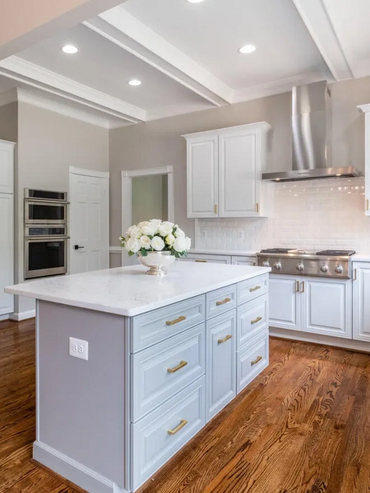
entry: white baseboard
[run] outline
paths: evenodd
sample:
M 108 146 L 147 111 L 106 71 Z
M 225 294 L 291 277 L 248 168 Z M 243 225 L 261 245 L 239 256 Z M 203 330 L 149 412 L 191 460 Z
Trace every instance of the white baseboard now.
M 39 441 L 35 441 L 33 445 L 33 458 L 37 461 L 88 492 L 95 493 L 129 493 L 126 489 L 119 487 L 111 481 L 60 452 L 49 446 Z
M 14 321 L 21 321 L 33 318 L 36 316 L 36 310 L 29 310 L 31 311 L 27 311 L 18 313 L 15 312 L 9 315 L 9 318 Z
M 308 342 L 330 346 L 338 347 L 351 350 L 370 353 L 370 343 L 368 342 L 358 341 L 354 340 L 316 334 L 279 328 L 270 327 L 269 332 L 270 336 L 280 337 L 279 338 Z

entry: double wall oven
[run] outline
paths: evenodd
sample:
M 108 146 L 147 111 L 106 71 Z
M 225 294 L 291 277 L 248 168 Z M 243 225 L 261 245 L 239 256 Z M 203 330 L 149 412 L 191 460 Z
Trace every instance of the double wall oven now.
M 67 212 L 68 204 L 66 192 L 43 191 L 37 190 L 25 189 L 24 208 L 24 244 L 25 248 L 24 269 L 24 278 L 29 279 L 55 275 L 66 274 L 67 270 L 68 252 L 68 245 Z

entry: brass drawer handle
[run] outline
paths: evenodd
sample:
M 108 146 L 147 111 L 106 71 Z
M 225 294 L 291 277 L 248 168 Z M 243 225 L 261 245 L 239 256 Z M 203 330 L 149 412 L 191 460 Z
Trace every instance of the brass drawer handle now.
M 353 280 L 356 281 L 357 279 L 357 269 L 354 269 L 353 272 Z
M 188 421 L 183 419 L 180 422 L 180 424 L 178 426 L 171 430 L 169 430 L 166 432 L 170 435 L 174 435 L 184 427 L 188 424 Z
M 251 362 L 251 366 L 255 365 L 256 364 L 263 359 L 262 356 L 258 356 L 256 359 Z
M 300 290 L 299 285 L 300 287 L 300 282 L 298 281 L 296 281 L 296 293 L 299 293 Z
M 172 368 L 168 368 L 167 371 L 167 372 L 171 374 L 176 372 L 187 365 L 188 363 L 186 361 L 182 360 L 176 367 Z
M 217 301 L 216 304 L 216 306 L 220 306 L 225 304 L 229 302 L 231 302 L 231 298 L 225 298 L 225 299 L 221 301 Z
M 176 319 L 171 321 L 166 321 L 166 325 L 169 326 L 171 326 L 181 322 L 185 320 L 186 320 L 186 316 L 181 316 Z
M 256 319 L 251 321 L 251 323 L 252 325 L 257 323 L 262 320 L 262 317 L 257 317 Z
M 299 292 L 304 293 L 305 291 L 305 282 L 301 282 L 301 291 Z
M 250 291 L 251 292 L 258 291 L 256 290 L 261 289 L 261 286 L 257 286 L 253 288 L 250 288 L 249 292 Z
M 228 334 L 230 335 L 226 335 L 223 339 L 219 339 L 218 342 L 218 344 L 221 344 L 227 341 L 232 338 L 232 335 Z
M 195 262 L 206 263 L 209 261 L 205 260 L 196 259 Z

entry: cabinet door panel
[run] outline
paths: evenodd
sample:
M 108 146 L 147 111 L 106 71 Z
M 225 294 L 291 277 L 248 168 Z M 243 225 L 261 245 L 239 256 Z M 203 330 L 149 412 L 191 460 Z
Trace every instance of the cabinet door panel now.
M 207 378 L 207 421 L 220 411 L 227 403 L 231 401 L 236 394 L 236 310 L 232 310 L 214 319 L 207 323 L 207 368 L 206 372 Z
M 0 194 L 0 222 L 2 229 L 2 233 L 0 236 L 0 315 L 6 315 L 14 311 L 14 296 L 9 294 L 4 293 L 4 287 L 13 284 L 13 224 L 14 220 L 13 207 L 13 194 Z
M 234 265 L 238 265 L 253 266 L 257 265 L 256 262 L 256 257 L 254 256 L 232 256 L 232 264 Z
M 243 134 L 220 136 L 220 172 L 219 176 L 220 184 L 220 217 L 246 217 L 257 216 L 257 179 L 259 179 L 257 166 L 256 145 L 256 134 L 248 132 Z
M 353 267 L 356 269 L 356 279 L 353 283 L 353 339 L 357 340 L 370 342 L 370 263 L 355 263 Z
M 218 217 L 218 136 L 211 137 L 191 140 L 187 141 L 187 209 L 188 217 L 196 218 Z
M 298 278 L 290 276 L 271 275 L 269 283 L 269 325 L 273 327 L 296 330 L 301 330 L 300 324 L 301 312 L 300 307 L 301 303 L 301 294 L 297 292 L 297 282 L 299 282 Z
M 304 298 L 304 323 L 303 330 L 307 332 L 344 338 L 352 338 L 352 283 L 348 280 L 340 280 L 314 279 L 306 278 L 303 280 L 305 289 Z
M 212 263 L 231 264 L 231 257 L 226 255 L 209 255 L 203 254 L 189 253 L 186 257 L 182 257 L 179 261 L 190 261 L 202 263 Z

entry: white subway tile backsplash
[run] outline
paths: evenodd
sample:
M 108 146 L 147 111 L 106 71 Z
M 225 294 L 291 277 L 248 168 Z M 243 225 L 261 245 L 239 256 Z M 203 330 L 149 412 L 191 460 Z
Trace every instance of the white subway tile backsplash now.
M 223 219 L 199 220 L 199 226 L 196 230 L 195 244 L 197 248 L 205 249 L 236 250 L 257 250 L 270 247 L 294 247 L 315 249 L 328 248 L 340 248 L 347 249 L 352 248 L 361 253 L 370 253 L 370 218 L 364 215 L 364 177 L 348 179 L 328 179 L 305 182 L 274 184 L 274 205 L 272 218 L 264 219 Z M 238 231 L 244 231 L 244 240 L 238 238 Z M 201 237 L 200 231 L 206 231 L 206 238 Z

